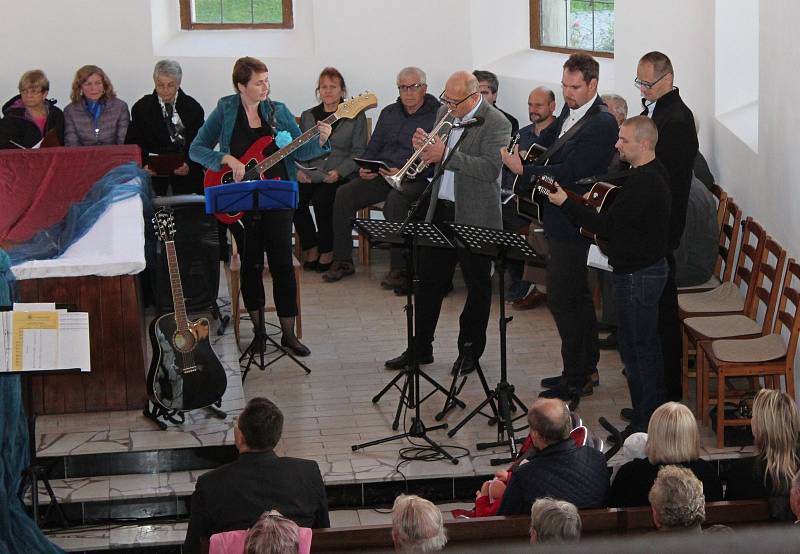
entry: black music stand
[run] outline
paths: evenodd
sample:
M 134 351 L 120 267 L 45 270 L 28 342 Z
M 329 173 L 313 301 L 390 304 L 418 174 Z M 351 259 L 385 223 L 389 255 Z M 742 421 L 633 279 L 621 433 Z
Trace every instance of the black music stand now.
M 24 494 L 29 488 L 31 492 L 31 502 L 32 518 L 36 524 L 40 526 L 39 515 L 39 496 L 38 481 L 42 482 L 50 499 L 50 503 L 42 519 L 46 519 L 51 510 L 55 510 L 64 529 L 69 526 L 69 522 L 60 505 L 49 481 L 46 468 L 38 463 L 36 451 L 36 421 L 37 417 L 33 397 L 33 376 L 74 374 L 82 372 L 80 368 L 65 368 L 63 369 L 41 370 L 29 370 L 5 372 L 0 372 L 0 376 L 12 377 L 19 376 L 25 382 L 25 407 L 29 439 L 28 443 L 29 449 L 29 465 L 23 470 L 18 495 L 20 501 L 24 502 Z
M 513 232 L 453 223 L 446 223 L 451 227 L 456 238 L 473 254 L 491 257 L 494 261 L 499 280 L 500 300 L 499 330 L 500 334 L 500 381 L 494 390 L 489 391 L 480 368 L 477 368 L 487 395 L 486 399 L 480 404 L 448 433 L 451 438 L 470 420 L 479 413 L 490 419 L 489 423 L 497 423 L 497 442 L 477 444 L 478 451 L 507 444 L 511 454 L 511 459 L 491 459 L 491 465 L 497 465 L 516 458 L 517 453 L 514 422 L 527 414 L 527 408 L 515 393 L 515 387 L 508 382 L 507 369 L 507 324 L 514 319 L 505 315 L 505 292 L 504 277 L 507 259 L 514 259 L 544 266 L 544 261 L 532 248 L 523 236 Z M 488 403 L 492 409 L 493 415 L 489 416 L 481 411 Z M 511 413 L 519 407 L 523 413 L 515 418 Z M 457 374 L 451 387 L 451 392 L 455 389 Z
M 205 188 L 207 213 L 260 211 L 278 209 L 295 209 L 298 203 L 298 186 L 296 181 L 269 180 L 247 181 Z M 244 368 L 241 379 L 244 382 L 252 364 L 262 371 L 285 356 L 289 358 L 309 375 L 311 372 L 310 368 L 296 357 L 287 347 L 283 347 L 267 331 L 261 332 L 265 327 L 263 319 L 263 310 L 259 310 L 254 337 L 239 359 L 240 367 Z M 269 361 L 265 361 L 266 355 L 279 352 L 281 353 Z M 267 343 L 270 343 L 272 349 L 267 353 Z M 257 212 L 253 218 L 262 217 Z M 247 241 L 245 241 L 245 251 L 247 247 Z
M 371 401 L 376 404 L 384 394 L 393 387 L 399 388 L 401 394 L 392 428 L 398 430 L 403 405 L 415 410 L 410 429 L 404 433 L 351 446 L 353 451 L 394 440 L 411 437 L 423 439 L 434 450 L 455 464 L 459 461 L 426 435 L 428 431 L 446 429 L 448 425 L 442 424 L 427 428 L 421 419 L 420 406 L 422 402 L 438 391 L 449 395 L 449 391 L 420 369 L 416 354 L 414 316 L 414 253 L 416 246 L 425 246 L 443 248 L 453 248 L 452 244 L 435 225 L 425 222 L 409 221 L 415 210 L 412 210 L 404 222 L 363 219 L 353 219 L 354 225 L 369 238 L 371 242 L 384 242 L 392 244 L 404 244 L 406 253 L 407 303 L 405 307 L 407 324 L 407 351 L 409 355 L 409 362 Z M 435 387 L 424 398 L 420 398 L 420 376 L 425 379 Z M 452 404 L 464 407 L 464 403 L 454 397 Z M 403 386 L 399 387 L 396 382 L 404 378 Z

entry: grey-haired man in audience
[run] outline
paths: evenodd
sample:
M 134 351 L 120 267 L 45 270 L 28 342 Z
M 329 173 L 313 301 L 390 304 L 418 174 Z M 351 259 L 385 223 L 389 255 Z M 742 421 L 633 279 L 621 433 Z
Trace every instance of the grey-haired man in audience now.
M 396 498 L 392 511 L 392 537 L 396 551 L 406 553 L 433 552 L 442 550 L 447 542 L 447 538 L 443 523 L 443 517 L 441 511 L 432 502 L 415 495 L 401 495 Z
M 648 496 L 651 507 L 653 519 L 656 528 L 662 531 L 688 531 L 701 532 L 701 526 L 705 519 L 705 500 L 702 483 L 688 468 L 672 465 L 661 468 Z
M 531 510 L 530 544 L 545 543 L 555 543 L 576 542 L 580 540 L 582 524 L 577 508 L 569 502 L 546 497 L 535 501 Z

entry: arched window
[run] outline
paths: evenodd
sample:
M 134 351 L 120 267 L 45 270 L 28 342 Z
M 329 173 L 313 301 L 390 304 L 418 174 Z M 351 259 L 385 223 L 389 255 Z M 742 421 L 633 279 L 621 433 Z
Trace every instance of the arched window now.
M 263 29 L 274 28 L 293 28 L 292 0 L 180 0 L 181 27 L 186 30 L 206 29 L 224 29 L 247 28 Z
M 530 0 L 530 23 L 531 48 L 552 51 L 570 53 L 574 51 L 585 51 L 601 57 L 613 57 L 614 47 L 614 0 Z

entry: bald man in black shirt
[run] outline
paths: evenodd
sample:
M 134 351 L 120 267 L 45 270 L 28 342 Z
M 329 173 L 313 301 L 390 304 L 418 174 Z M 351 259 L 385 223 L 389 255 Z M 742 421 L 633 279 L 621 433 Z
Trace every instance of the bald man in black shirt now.
M 671 198 L 667 171 L 655 155 L 658 132 L 655 124 L 648 117 L 638 116 L 625 121 L 621 127 L 616 147 L 622 160 L 630 163 L 634 171 L 624 182 L 615 201 L 605 213 L 598 213 L 592 208 L 571 200 L 561 188 L 549 195 L 551 202 L 561 207 L 573 221 L 607 239 L 609 261 L 613 268 L 614 297 L 619 321 L 619 348 L 626 372 L 634 413 L 633 420 L 623 433 L 624 437 L 635 432 L 646 431 L 651 414 L 665 399 L 663 360 L 658 330 L 659 299 L 667 279 L 668 268 L 666 256 L 669 247 Z

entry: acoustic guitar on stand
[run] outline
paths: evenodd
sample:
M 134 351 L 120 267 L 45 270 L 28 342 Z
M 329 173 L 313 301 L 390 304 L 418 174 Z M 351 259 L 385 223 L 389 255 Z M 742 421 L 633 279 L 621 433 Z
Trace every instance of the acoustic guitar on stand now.
M 245 174 L 241 181 L 251 181 L 269 179 L 268 170 L 283 160 L 293 152 L 319 135 L 318 127 L 314 126 L 297 137 L 292 142 L 270 155 L 265 154 L 265 150 L 274 142 L 274 136 L 264 136 L 254 142 L 251 146 L 239 159 L 245 166 Z M 331 124 L 342 118 L 352 119 L 365 109 L 377 107 L 377 98 L 374 93 L 366 92 L 340 103 L 335 113 L 322 120 L 326 123 Z M 204 188 L 234 183 L 233 171 L 226 165 L 219 171 L 209 169 L 205 172 L 204 183 Z M 243 217 L 244 211 L 234 213 L 217 213 L 213 215 L 220 221 L 227 224 L 234 223 Z

